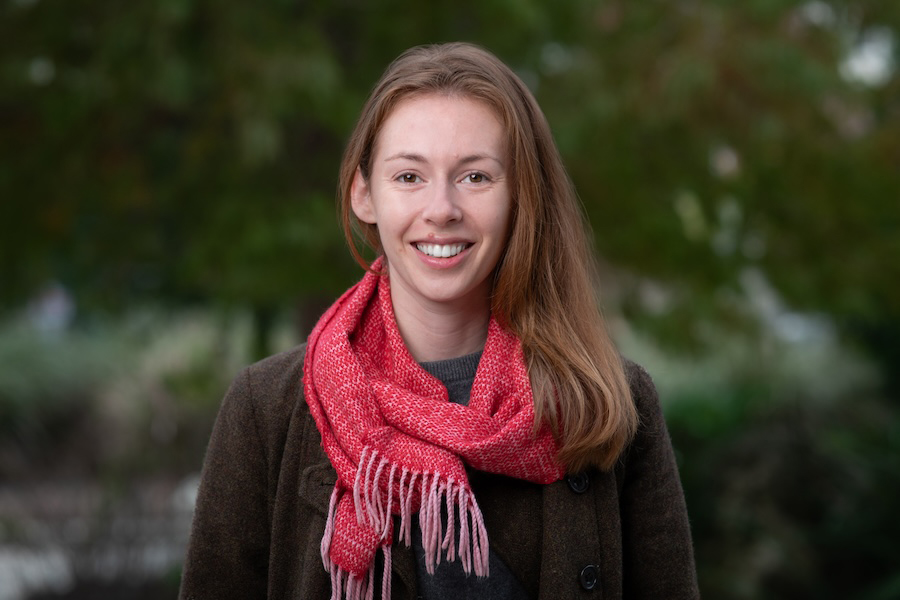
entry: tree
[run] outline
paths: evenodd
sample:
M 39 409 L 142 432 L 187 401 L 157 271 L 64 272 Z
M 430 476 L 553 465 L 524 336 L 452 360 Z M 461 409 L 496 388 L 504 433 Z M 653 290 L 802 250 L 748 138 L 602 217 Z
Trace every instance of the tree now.
M 681 340 L 689 323 L 712 314 L 730 320 L 748 270 L 759 271 L 797 309 L 825 312 L 895 365 L 898 318 L 898 262 L 877 259 L 898 255 L 900 134 L 897 69 L 889 69 L 876 86 L 848 79 L 845 63 L 853 48 L 880 38 L 897 57 L 898 11 L 891 3 L 757 0 L 740 4 L 695 0 L 628 3 L 618 1 L 545 3 L 495 0 L 468 7 L 452 4 L 281 2 L 262 4 L 170 0 L 145 6 L 98 0 L 80 5 L 53 0 L 20 0 L 3 6 L 2 113 L 4 137 L 0 144 L 2 203 L 2 300 L 10 307 L 50 279 L 63 280 L 89 306 L 121 305 L 135 298 L 250 303 L 266 314 L 302 296 L 335 294 L 356 277 L 333 217 L 335 175 L 341 148 L 365 95 L 380 71 L 403 48 L 425 42 L 464 38 L 489 46 L 517 69 L 534 88 L 552 123 L 596 232 L 600 253 L 622 276 L 628 313 Z M 657 317 L 640 298 L 649 283 L 665 290 Z

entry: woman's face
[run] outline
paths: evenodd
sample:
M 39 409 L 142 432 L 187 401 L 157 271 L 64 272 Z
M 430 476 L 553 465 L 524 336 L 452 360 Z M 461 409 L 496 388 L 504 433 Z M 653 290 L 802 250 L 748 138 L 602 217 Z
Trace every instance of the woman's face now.
M 395 312 L 411 308 L 413 302 L 426 309 L 449 308 L 476 311 L 489 310 L 491 275 L 507 242 L 511 209 L 506 138 L 502 124 L 492 109 L 482 102 L 464 97 L 433 94 L 409 98 L 401 102 L 386 119 L 376 139 L 368 181 L 358 170 L 351 189 L 351 206 L 360 221 L 376 225 L 388 264 Z

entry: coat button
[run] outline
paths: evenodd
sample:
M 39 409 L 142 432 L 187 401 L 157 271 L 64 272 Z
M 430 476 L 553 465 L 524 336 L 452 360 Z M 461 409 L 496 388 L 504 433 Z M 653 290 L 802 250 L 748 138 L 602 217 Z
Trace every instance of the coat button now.
M 588 491 L 589 485 L 589 476 L 585 473 L 579 473 L 567 476 L 567 481 L 569 486 L 575 493 L 582 494 Z
M 586 565 L 580 573 L 579 580 L 582 588 L 589 591 L 594 589 L 597 585 L 599 580 L 599 568 L 595 565 Z

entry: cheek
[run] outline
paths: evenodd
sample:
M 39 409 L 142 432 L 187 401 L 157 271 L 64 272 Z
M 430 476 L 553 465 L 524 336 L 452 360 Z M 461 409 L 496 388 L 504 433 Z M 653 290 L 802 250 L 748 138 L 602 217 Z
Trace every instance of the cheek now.
M 402 214 L 398 214 L 392 211 L 387 207 L 381 207 L 378 217 L 379 217 L 375 226 L 383 248 L 391 248 L 403 245 L 403 237 L 408 228 L 408 219 Z
M 511 242 L 514 226 L 514 220 L 512 207 L 508 206 L 502 214 L 498 216 L 496 229 L 497 245 L 496 253 L 498 264 L 503 259 Z
M 503 242 L 507 242 L 512 230 L 512 221 L 513 217 L 511 203 L 507 201 L 492 212 L 491 219 L 491 229 L 496 237 L 500 238 Z

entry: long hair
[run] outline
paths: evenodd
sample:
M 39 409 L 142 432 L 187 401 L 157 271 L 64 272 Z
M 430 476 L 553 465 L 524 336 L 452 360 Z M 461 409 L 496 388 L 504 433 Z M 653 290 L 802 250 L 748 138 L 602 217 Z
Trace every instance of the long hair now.
M 339 196 L 342 225 L 353 255 L 364 268 L 369 268 L 357 245 L 355 234 L 378 253 L 382 250 L 376 226 L 359 221 L 351 211 L 350 190 L 357 168 L 365 179 L 370 178 L 373 149 L 383 123 L 400 102 L 413 96 L 432 93 L 461 96 L 484 102 L 496 112 L 506 132 L 511 171 L 512 216 L 510 238 L 494 274 L 491 308 L 493 315 L 520 338 L 534 393 L 536 425 L 545 421 L 554 429 L 560 444 L 560 460 L 573 473 L 591 465 L 611 469 L 636 430 L 638 418 L 621 359 L 608 334 L 598 303 L 596 271 L 589 231 L 572 184 L 564 168 L 548 124 L 533 95 L 515 73 L 490 52 L 468 43 L 452 43 L 411 48 L 390 64 L 368 98 L 346 148 L 341 167 Z

